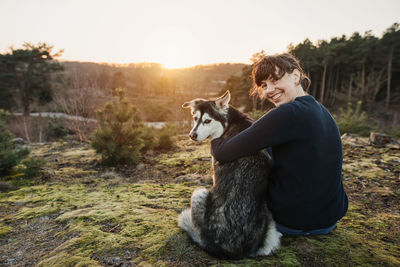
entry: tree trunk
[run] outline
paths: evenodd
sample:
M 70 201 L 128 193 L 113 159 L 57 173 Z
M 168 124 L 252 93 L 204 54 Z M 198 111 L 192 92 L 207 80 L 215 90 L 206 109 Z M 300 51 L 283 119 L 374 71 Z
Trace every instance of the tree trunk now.
M 25 135 L 26 140 L 30 143 L 31 140 L 30 139 L 29 131 L 30 127 L 30 116 L 25 116 L 24 114 L 23 118 L 23 122 Z
M 330 102 L 332 91 L 332 82 L 334 74 L 333 75 L 334 71 L 333 72 L 334 67 L 331 67 L 327 75 L 327 79 L 325 87 L 325 91 L 324 98 L 326 104 L 328 104 Z
M 23 112 L 24 116 L 30 116 L 30 104 L 29 100 L 24 100 L 24 103 L 22 103 L 23 105 Z
M 43 125 L 43 121 L 41 112 L 40 105 L 38 105 L 38 111 L 39 115 L 38 118 L 38 122 L 39 138 L 39 143 L 42 143 Z
M 325 63 L 324 66 L 323 74 L 322 76 L 321 89 L 320 102 L 322 105 L 324 101 L 325 87 L 326 74 L 327 68 L 327 63 Z
M 334 91 L 336 92 L 338 88 L 340 73 L 340 68 L 338 67 L 336 72 L 336 76 L 335 74 L 336 78 L 335 80 Z
M 385 105 L 386 111 L 389 107 L 390 97 L 391 83 L 391 79 L 392 65 L 392 61 L 393 57 L 394 47 L 392 46 L 389 54 L 388 61 L 388 70 L 387 83 L 387 87 L 386 98 Z
M 371 94 L 371 98 L 370 100 L 372 105 L 376 104 L 375 103 L 376 97 L 382 84 L 383 84 L 384 80 L 383 79 L 384 71 L 382 68 L 381 72 L 380 70 L 376 76 L 375 82 L 376 82 L 372 92 Z
M 338 96 L 338 91 L 341 91 L 339 90 L 338 89 L 339 79 L 340 67 L 337 67 L 336 71 L 334 76 L 335 76 L 334 82 L 333 91 L 331 98 L 330 105 L 332 106 L 334 105 L 336 100 Z
M 315 81 L 313 82 L 312 83 L 312 94 L 317 100 L 317 81 L 316 79 L 312 79 Z M 317 76 L 316 74 L 315 76 Z M 316 77 L 312 77 L 314 78 Z
M 351 102 L 352 92 L 353 76 L 353 72 L 350 77 L 349 86 L 348 96 L 347 101 L 350 102 Z
M 392 123 L 392 127 L 393 129 L 397 126 L 397 122 L 400 116 L 399 117 L 399 112 L 396 111 L 394 114 Z
M 363 101 L 365 92 L 365 62 L 362 66 L 361 81 L 361 101 Z

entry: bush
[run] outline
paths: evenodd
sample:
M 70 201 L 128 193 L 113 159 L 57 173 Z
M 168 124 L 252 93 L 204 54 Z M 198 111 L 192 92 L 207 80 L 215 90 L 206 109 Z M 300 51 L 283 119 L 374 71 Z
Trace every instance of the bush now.
M 393 132 L 393 136 L 397 138 L 400 138 L 400 129 L 395 130 Z
M 39 158 L 30 158 L 26 159 L 21 162 L 26 168 L 23 170 L 25 178 L 32 178 L 36 176 L 41 172 L 42 168 L 46 163 L 47 162 L 43 159 Z
M 340 114 L 337 123 L 341 134 L 347 133 L 351 133 L 358 134 L 362 136 L 369 136 L 370 132 L 374 130 L 374 125 L 369 119 L 366 113 L 361 111 L 362 102 L 358 100 L 355 110 L 352 108 L 352 104 L 348 102 L 347 111 L 344 111 L 342 107 L 339 110 Z
M 172 124 L 167 124 L 160 129 L 158 129 L 151 127 L 143 127 L 142 133 L 141 137 L 144 143 L 144 148 L 143 146 L 142 151 L 155 150 L 169 150 L 175 147 L 175 141 L 174 137 L 176 134 L 176 127 Z
M 30 153 L 29 149 L 22 147 L 18 147 L 12 142 L 13 136 L 9 130 L 5 126 L 5 122 L 8 115 L 5 111 L 0 109 L 0 176 L 8 175 L 11 171 L 14 166 L 15 166 Z
M 125 91 L 121 89 L 117 89 L 116 91 L 118 95 L 118 103 L 113 104 L 109 102 L 105 104 L 104 108 L 96 111 L 100 128 L 95 131 L 92 145 L 95 150 L 102 155 L 102 164 L 112 166 L 120 164 L 134 164 L 138 163 L 140 150 L 145 146 L 143 139 L 141 137 L 143 129 L 143 125 L 140 121 L 136 107 L 129 104 L 125 96 Z
M 170 124 L 168 124 L 158 131 L 158 142 L 157 149 L 160 150 L 169 150 L 176 146 L 175 145 L 173 137 L 176 133 L 174 125 Z
M 51 140 L 63 138 L 69 134 L 73 134 L 73 132 L 65 127 L 62 120 L 58 118 L 51 118 L 48 120 L 47 127 L 47 138 Z
M 150 127 L 143 127 L 142 132 L 141 139 L 143 140 L 143 144 L 144 144 L 141 150 L 141 151 L 145 152 L 146 151 L 152 150 L 157 147 L 157 129 Z

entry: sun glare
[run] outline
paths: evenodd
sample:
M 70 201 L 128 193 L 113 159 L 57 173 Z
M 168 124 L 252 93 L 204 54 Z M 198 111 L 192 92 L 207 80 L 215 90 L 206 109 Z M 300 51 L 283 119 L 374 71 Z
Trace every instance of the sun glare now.
M 170 59 L 164 62 L 161 62 L 164 68 L 170 69 L 174 69 L 183 68 L 191 66 L 191 64 L 187 64 L 183 63 L 178 60 L 174 59 Z
M 159 62 L 166 68 L 173 69 L 178 68 L 182 68 L 191 66 L 196 65 L 196 62 L 191 62 L 191 60 L 188 56 L 187 49 L 184 47 L 178 45 L 178 43 L 169 43 L 165 44 L 165 43 L 160 47 Z
M 187 61 L 178 53 L 174 51 L 169 51 L 164 54 L 160 60 L 160 63 L 166 68 L 172 69 L 188 67 L 195 64 L 191 64 Z

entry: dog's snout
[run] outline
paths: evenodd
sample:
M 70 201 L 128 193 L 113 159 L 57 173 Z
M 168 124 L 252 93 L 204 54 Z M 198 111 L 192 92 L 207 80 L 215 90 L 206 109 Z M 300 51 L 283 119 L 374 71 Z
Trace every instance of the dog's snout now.
M 197 134 L 196 132 L 190 132 L 189 136 L 192 140 L 196 140 L 198 135 Z

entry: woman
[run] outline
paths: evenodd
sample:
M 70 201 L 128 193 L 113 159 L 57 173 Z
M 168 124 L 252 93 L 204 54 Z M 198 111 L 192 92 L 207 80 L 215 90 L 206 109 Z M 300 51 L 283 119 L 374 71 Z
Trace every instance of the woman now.
M 250 127 L 229 140 L 213 139 L 212 144 L 212 153 L 215 159 L 220 162 L 226 162 L 235 160 L 241 157 L 253 154 L 262 149 L 272 148 L 272 155 L 274 162 L 268 187 L 267 202 L 277 224 L 277 230 L 286 235 L 293 235 L 324 234 L 328 233 L 336 227 L 336 222 L 345 215 L 348 207 L 348 199 L 343 187 L 341 174 L 342 168 L 342 146 L 338 127 L 328 110 L 311 96 L 306 94 L 304 90 L 309 88 L 310 80 L 304 73 L 297 59 L 288 53 L 271 56 L 267 56 L 255 64 L 252 74 L 254 85 L 253 92 L 273 103 L 276 107 L 263 116 Z

